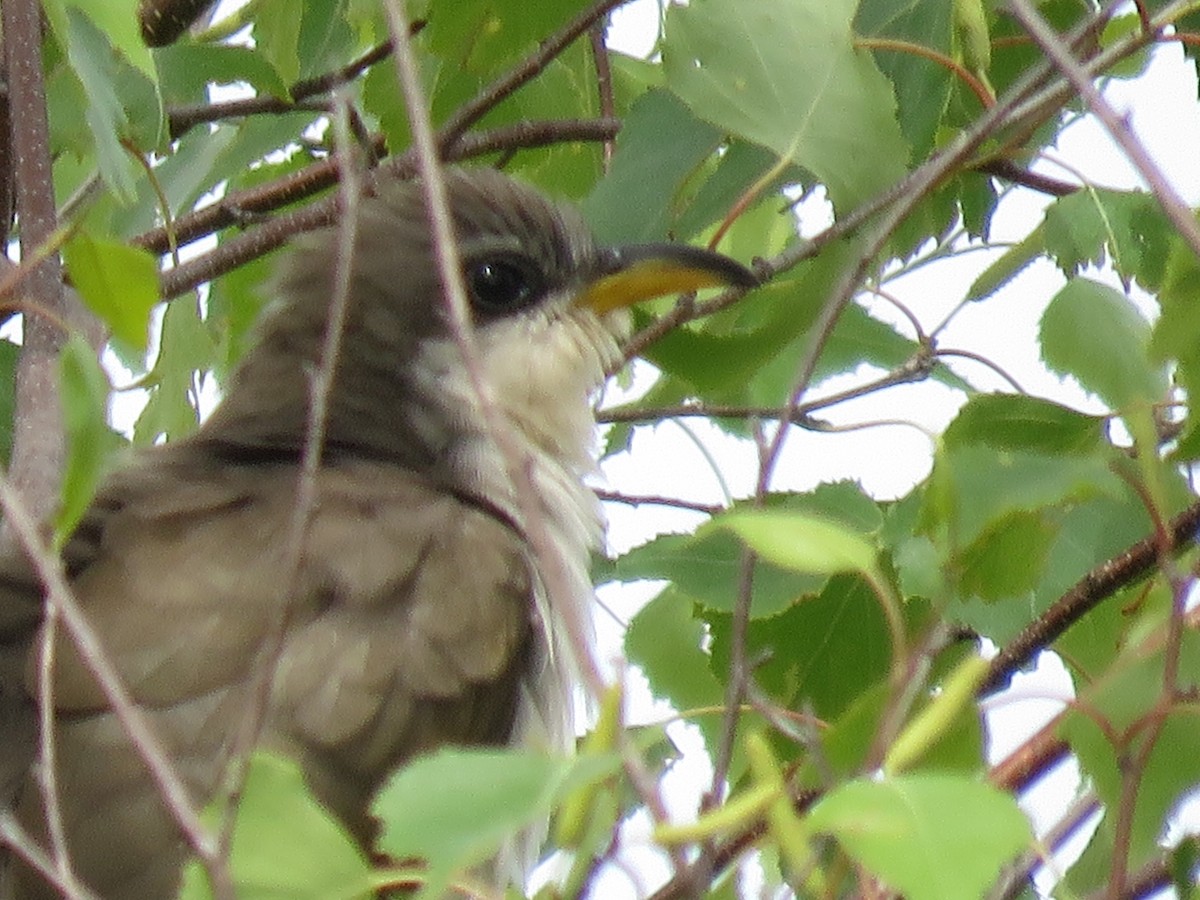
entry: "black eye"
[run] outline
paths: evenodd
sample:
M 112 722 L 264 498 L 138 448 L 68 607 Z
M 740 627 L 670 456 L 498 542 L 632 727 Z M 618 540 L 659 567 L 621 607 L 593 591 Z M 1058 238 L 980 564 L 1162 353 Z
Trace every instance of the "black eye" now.
M 504 314 L 518 311 L 540 300 L 546 291 L 546 278 L 533 261 L 523 256 L 512 254 L 497 254 L 478 259 L 468 264 L 466 274 L 466 283 L 471 296 L 471 302 L 476 311 L 485 314 Z

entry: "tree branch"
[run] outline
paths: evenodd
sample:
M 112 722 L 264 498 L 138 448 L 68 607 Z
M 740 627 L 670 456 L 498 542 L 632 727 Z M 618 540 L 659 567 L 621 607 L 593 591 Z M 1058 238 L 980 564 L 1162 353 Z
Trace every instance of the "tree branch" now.
M 1158 565 L 1160 549 L 1158 536 L 1151 535 L 1135 543 L 1126 550 L 1089 571 L 1048 609 L 1026 627 L 992 659 L 988 674 L 980 688 L 981 696 L 1003 688 L 1016 670 L 1028 664 L 1038 652 L 1046 648 L 1073 624 L 1102 601 L 1149 574 Z M 1196 502 L 1173 519 L 1167 533 L 1170 553 L 1177 553 L 1194 542 L 1197 529 L 1200 525 L 1200 502 Z

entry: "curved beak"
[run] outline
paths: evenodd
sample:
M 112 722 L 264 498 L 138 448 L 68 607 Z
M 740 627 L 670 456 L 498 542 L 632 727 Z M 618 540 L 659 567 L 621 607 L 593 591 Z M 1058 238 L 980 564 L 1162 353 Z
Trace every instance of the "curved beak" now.
M 749 288 L 758 285 L 758 278 L 743 265 L 721 254 L 684 244 L 650 243 L 607 248 L 600 250 L 600 264 L 595 277 L 580 294 L 577 302 L 601 314 L 666 294 L 688 292 L 710 287 L 731 286 Z

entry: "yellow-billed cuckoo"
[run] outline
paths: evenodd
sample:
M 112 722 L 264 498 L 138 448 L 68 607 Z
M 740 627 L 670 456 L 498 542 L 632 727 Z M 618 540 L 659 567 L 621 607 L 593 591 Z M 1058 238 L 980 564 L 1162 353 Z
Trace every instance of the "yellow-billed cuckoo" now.
M 258 744 L 296 759 L 317 796 L 365 843 L 372 835 L 367 803 L 384 778 L 409 757 L 447 743 L 498 744 L 536 734 L 549 741 L 571 738 L 568 657 L 553 620 L 538 613 L 539 580 L 504 462 L 476 413 L 474 393 L 449 325 L 420 186 L 391 182 L 360 202 L 342 349 L 336 362 L 315 499 L 294 572 L 288 572 L 288 544 L 309 412 L 311 372 L 319 363 L 337 260 L 337 228 L 301 238 L 272 286 L 275 300 L 216 412 L 189 438 L 144 452 L 106 483 L 63 553 L 71 587 L 111 659 L 199 805 L 213 797 L 245 714 L 254 674 L 274 622 L 286 621 Z M 578 214 L 493 171 L 447 171 L 447 185 L 482 369 L 528 468 L 541 523 L 569 563 L 575 603 L 589 603 L 588 559 L 600 536 L 597 501 L 581 480 L 594 464 L 590 398 L 618 357 L 630 303 L 668 292 L 722 284 L 751 285 L 754 276 L 724 256 L 680 245 L 598 246 Z M 59 634 L 53 676 L 58 793 L 68 852 L 78 875 L 104 898 L 171 897 L 186 850 L 179 832 L 110 706 L 67 638 Z M 37 671 L 31 644 L 41 613 L 41 588 L 22 559 L 0 566 L 0 788 L 13 796 L 18 820 L 44 841 L 45 825 L 32 761 Z M 35 874 L 16 866 L 12 897 L 51 896 Z

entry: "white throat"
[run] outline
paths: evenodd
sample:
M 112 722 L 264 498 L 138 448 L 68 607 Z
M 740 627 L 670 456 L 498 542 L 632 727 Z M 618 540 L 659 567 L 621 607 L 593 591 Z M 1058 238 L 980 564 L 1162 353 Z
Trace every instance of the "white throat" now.
M 476 332 L 482 370 L 529 479 L 539 525 L 558 551 L 568 596 L 554 600 L 571 604 L 571 610 L 553 609 L 539 580 L 534 614 L 540 638 L 534 674 L 526 686 L 517 726 L 516 740 L 564 751 L 574 745 L 573 686 L 578 680 L 579 664 L 568 637 L 566 621 L 582 622 L 590 645 L 593 590 L 589 574 L 590 554 L 600 546 L 603 530 L 599 501 L 582 480 L 595 469 L 595 425 L 591 402 L 607 371 L 619 358 L 619 341 L 630 328 L 624 313 L 601 319 L 587 310 L 547 304 L 535 311 L 492 323 Z M 424 427 L 439 428 L 449 421 L 454 437 L 430 434 L 435 443 L 450 447 L 446 462 L 460 487 L 486 498 L 520 523 L 529 504 L 518 504 L 507 466 L 478 414 L 474 389 L 466 375 L 458 346 L 449 340 L 424 344 L 412 370 L 425 382 L 415 386 L 428 402 L 434 398 L 439 413 L 428 417 Z

